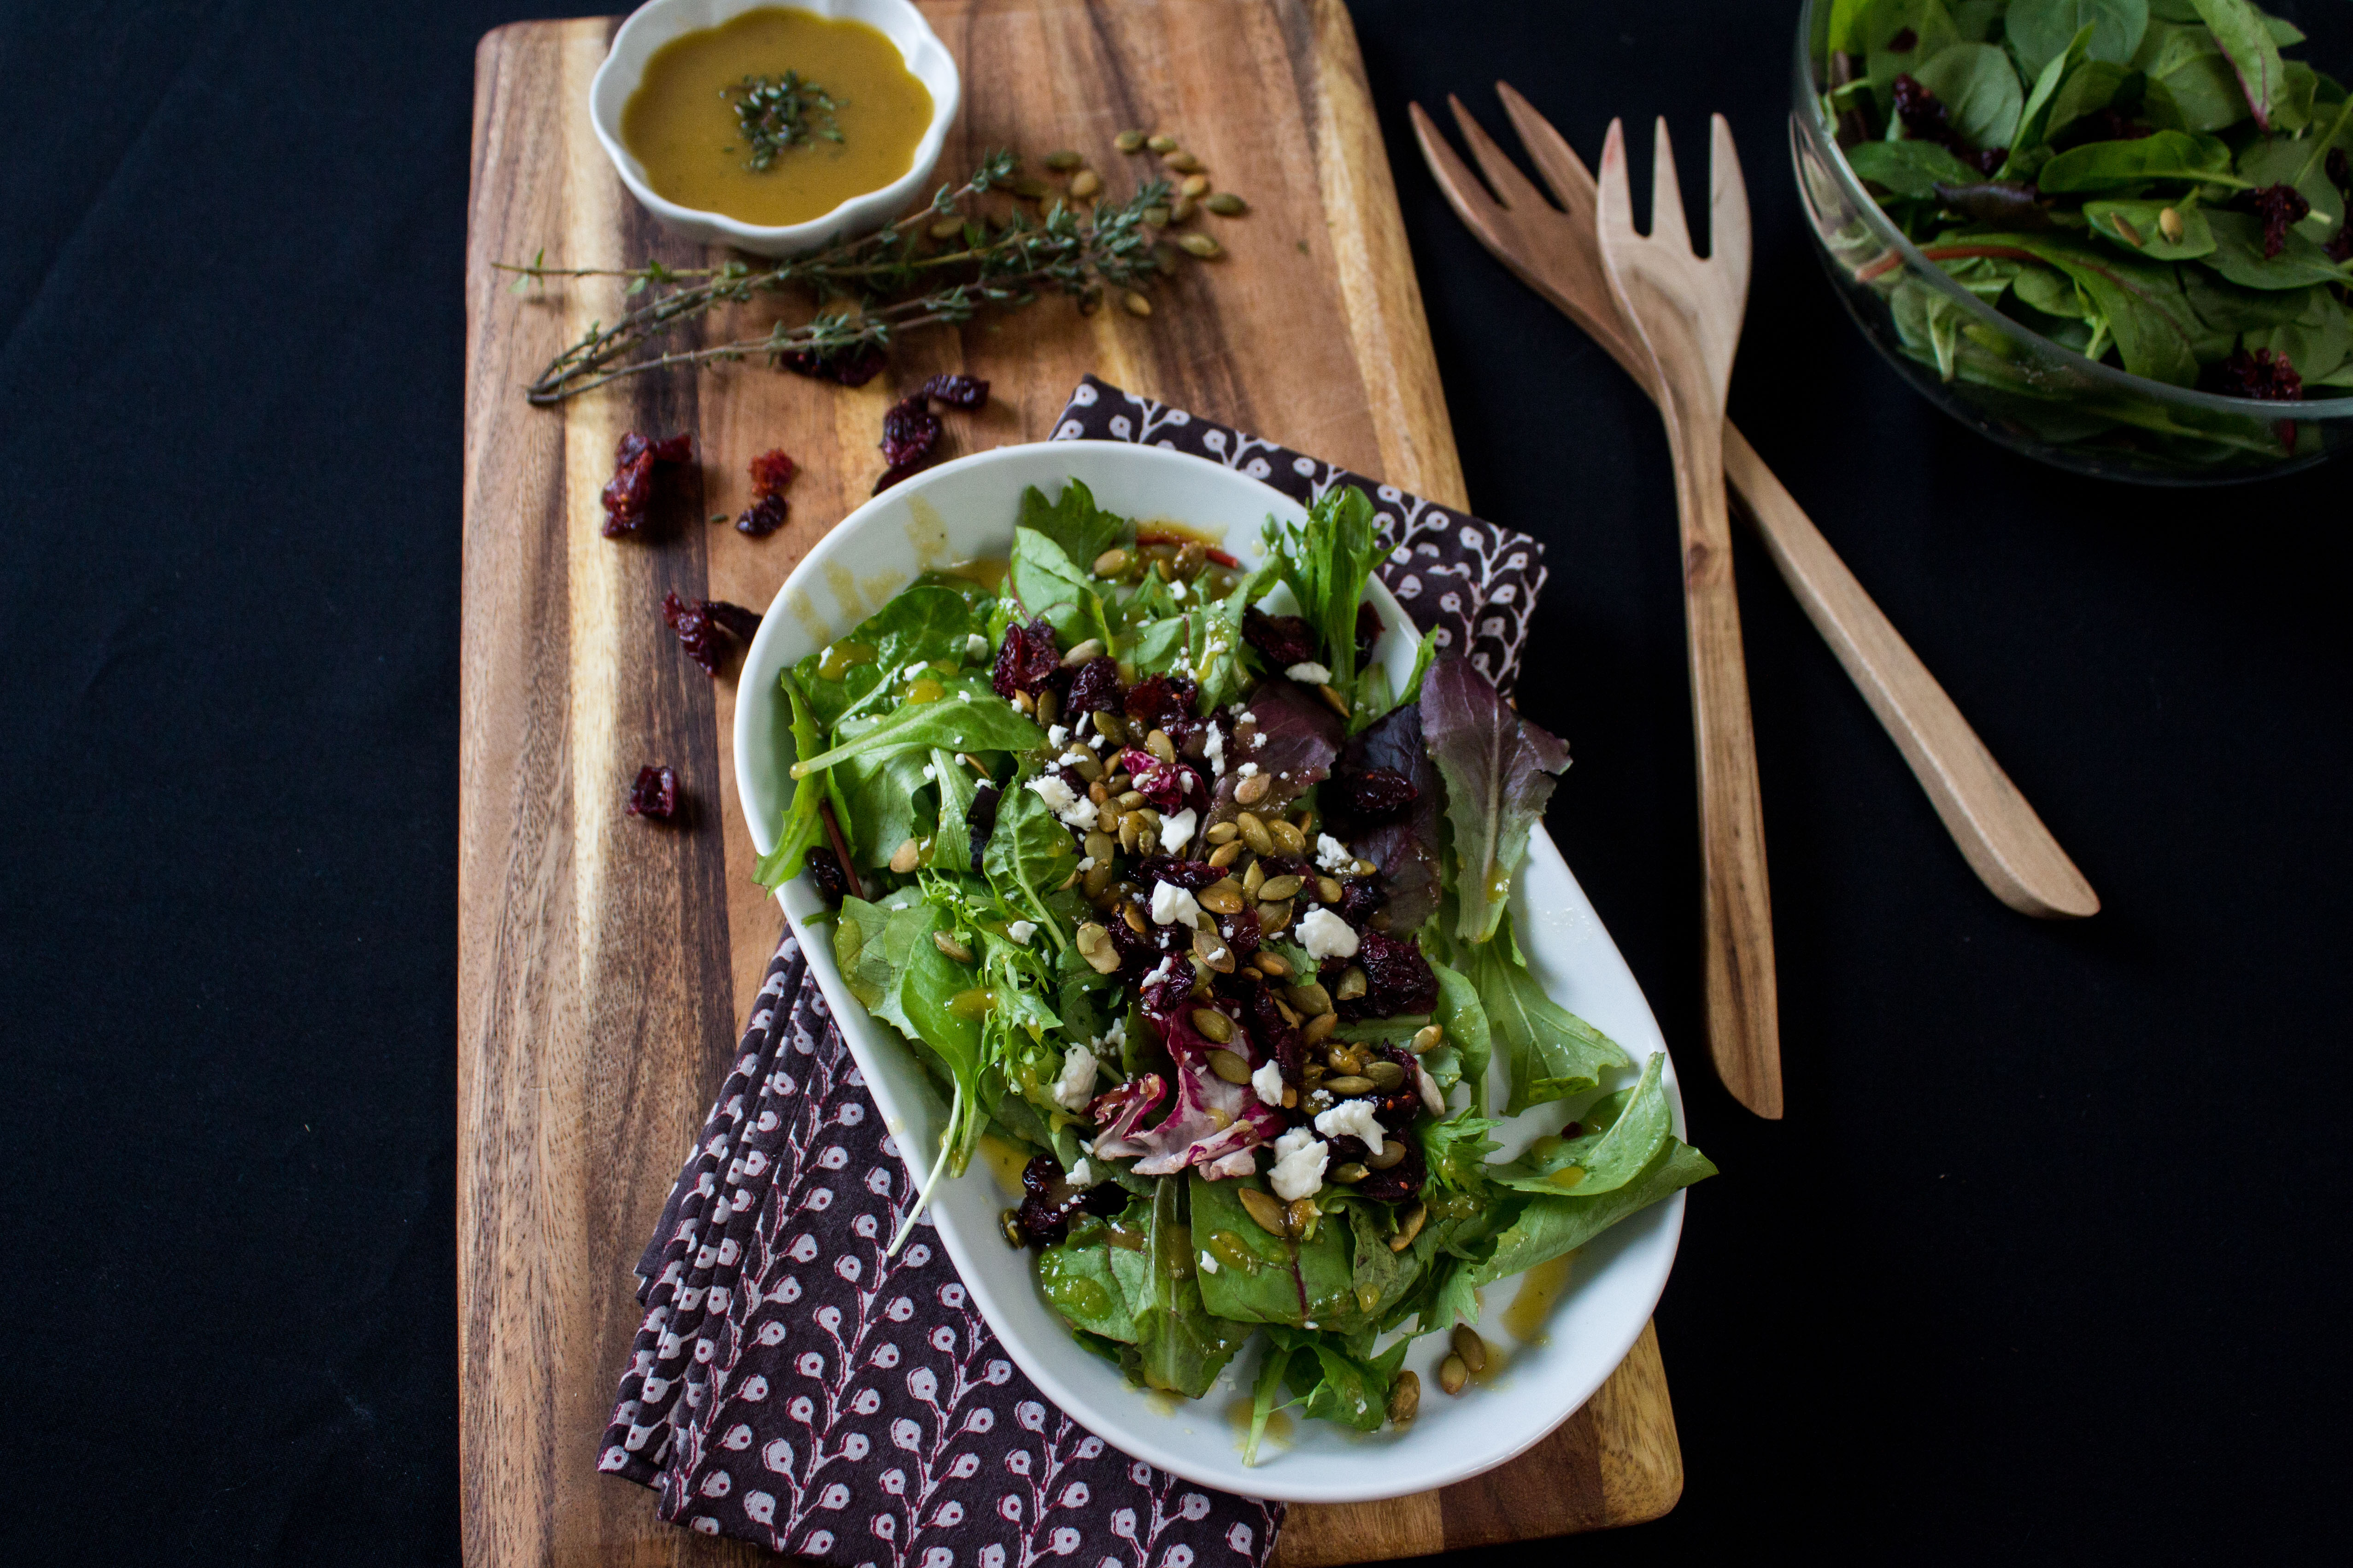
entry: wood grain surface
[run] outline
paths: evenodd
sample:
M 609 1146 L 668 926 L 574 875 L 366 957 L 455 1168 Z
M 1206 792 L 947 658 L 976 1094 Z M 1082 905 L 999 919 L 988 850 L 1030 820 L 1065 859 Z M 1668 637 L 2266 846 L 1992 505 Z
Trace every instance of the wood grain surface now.
M 620 306 L 617 285 L 573 282 L 512 295 L 492 263 L 534 256 L 568 266 L 702 263 L 704 253 L 660 233 L 627 196 L 589 132 L 585 94 L 614 26 L 607 18 L 502 27 L 479 48 L 468 266 L 459 849 L 459 1215 L 463 1538 L 473 1568 L 773 1561 L 662 1524 L 643 1489 L 595 1473 L 595 1449 L 638 1319 L 631 1269 L 729 1058 L 739 1018 L 781 931 L 781 912 L 751 879 L 752 845 L 732 802 L 733 680 L 712 681 L 682 657 L 658 615 L 665 591 L 765 606 L 809 545 L 867 495 L 880 468 L 879 418 L 902 388 L 951 368 L 993 381 L 986 413 L 949 416 L 944 455 L 1039 437 L 1087 371 L 1459 506 L 1466 500 L 1392 187 L 1346 14 L 1336 0 L 1151 0 L 1091 10 L 1074 0 L 941 1 L 924 8 L 965 69 L 966 100 L 940 177 L 985 147 L 1081 151 L 1120 195 L 1148 174 L 1111 146 L 1125 127 L 1169 129 L 1254 210 L 1216 228 L 1229 255 L 1163 285 L 1149 321 L 1110 310 L 1082 318 L 1066 300 L 909 341 L 877 381 L 849 391 L 745 364 L 634 380 L 543 412 L 525 405 L 520 388 L 559 347 Z M 1634 1522 L 1664 1513 L 1681 1493 L 1682 1468 L 1658 1345 L 1649 1331 L 1602 1390 L 1532 1453 L 1483 1479 L 1376 1506 L 1293 1509 L 1276 1558 L 1286 1568 L 1377 1560 Z M 658 501 L 654 540 L 605 541 L 596 500 L 621 431 L 695 431 L 704 465 Z M 760 542 L 703 520 L 748 504 L 747 459 L 779 445 L 803 463 L 786 530 Z M 686 820 L 660 827 L 622 814 L 628 782 L 650 762 L 679 770 Z

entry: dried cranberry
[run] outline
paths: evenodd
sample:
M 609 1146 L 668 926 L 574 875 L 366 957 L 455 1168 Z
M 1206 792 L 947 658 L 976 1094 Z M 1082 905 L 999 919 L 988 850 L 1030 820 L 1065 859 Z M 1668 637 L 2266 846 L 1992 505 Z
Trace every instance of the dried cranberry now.
M 2324 248 L 2325 252 L 2332 260 L 2341 264 L 2353 260 L 2353 219 L 2348 219 Z
M 777 363 L 786 369 L 803 375 L 851 387 L 862 385 L 883 369 L 888 360 L 881 349 L 869 345 L 824 356 L 804 351 L 779 355 Z
M 1947 108 L 1936 94 L 1907 73 L 1899 73 L 1892 83 L 1894 112 L 1911 138 L 1942 144 L 1965 163 L 1990 175 L 2007 160 L 2007 148 L 1972 149 L 1950 125 Z
M 1889 53 L 1907 53 L 1917 45 L 1917 34 L 1914 28 L 1905 26 L 1886 40 L 1885 48 Z
M 923 395 L 963 411 L 977 411 L 986 405 L 989 391 L 989 382 L 957 374 L 941 374 L 929 378 L 922 389 Z
M 888 465 L 901 467 L 930 457 L 943 432 L 942 421 L 930 409 L 923 394 L 919 392 L 892 405 L 884 416 L 881 446 Z
M 1261 982 L 1240 976 L 1229 986 L 1241 1001 L 1247 1031 L 1261 1051 L 1275 1058 L 1284 1082 L 1295 1087 L 1303 1085 L 1305 1047 L 1300 1029 L 1284 1019 L 1271 988 Z
M 1354 631 L 1356 655 L 1360 665 L 1367 659 L 1383 629 L 1378 613 L 1370 603 L 1359 603 Z
M 667 465 L 679 465 L 691 460 L 692 448 L 691 433 L 682 432 L 669 438 L 651 442 L 648 448 L 657 464 Z
M 828 903 L 838 906 L 849 891 L 849 881 L 839 857 L 829 846 L 816 846 L 807 851 L 806 865 L 812 880 Z
M 983 864 L 986 847 L 992 835 L 1001 802 L 1001 794 L 995 784 L 983 783 L 976 786 L 974 797 L 965 811 L 966 828 L 970 845 L 970 869 L 975 876 L 983 875 Z
M 1140 988 L 1140 1000 L 1146 1016 L 1157 1021 L 1166 1018 L 1177 1008 L 1189 1005 L 1197 973 L 1188 958 L 1178 954 L 1173 957 L 1168 973 L 1161 979 L 1145 981 Z
M 1166 730 L 1170 723 L 1191 717 L 1198 686 L 1189 677 L 1163 675 L 1153 675 L 1126 690 L 1124 708 L 1130 721 Z
M 773 449 L 753 458 L 749 465 L 749 473 L 754 495 L 765 496 L 780 492 L 797 472 L 797 466 L 791 457 L 780 449 Z
M 1354 1184 L 1353 1191 L 1359 1196 L 1377 1202 L 1397 1203 L 1411 1198 L 1421 1191 L 1426 1178 L 1426 1167 L 1415 1139 L 1398 1139 L 1405 1150 L 1404 1157 L 1387 1169 L 1370 1170 L 1365 1179 Z
M 2289 228 L 2310 214 L 2310 202 L 2291 184 L 2280 183 L 2249 193 L 2242 197 L 2243 203 L 2262 219 L 2263 231 L 2263 254 L 2267 259 L 2277 258 L 2284 247 Z
M 1147 887 L 1154 881 L 1167 882 L 1196 893 L 1221 879 L 1228 874 L 1221 868 L 1209 867 L 1206 862 L 1183 860 L 1169 856 L 1155 855 L 1143 859 L 1137 868 L 1139 881 Z
M 1093 711 L 1120 710 L 1122 694 L 1116 661 L 1108 655 L 1089 661 L 1079 668 L 1074 676 L 1063 711 L 1073 718 Z
M 2230 395 L 2265 400 L 2289 401 L 2302 398 L 2301 378 L 2287 356 L 2269 349 L 2248 350 L 2237 350 L 2215 366 L 2211 379 L 2217 390 Z
M 702 604 L 684 602 L 673 592 L 665 595 L 662 609 L 663 620 L 677 636 L 681 645 L 689 657 L 708 674 L 716 676 L 723 653 L 721 633 Z
M 736 529 L 749 537 L 764 538 L 773 534 L 785 525 L 788 517 L 788 504 L 781 493 L 766 492 L 758 495 L 735 522 Z
M 1411 781 L 1395 770 L 1385 767 L 1337 770 L 1324 789 L 1350 816 L 1367 825 L 1392 817 L 1416 803 L 1420 793 Z
M 1344 1019 L 1381 1018 L 1430 1012 L 1439 997 L 1439 984 L 1433 971 L 1414 942 L 1369 929 L 1359 932 L 1359 947 L 1353 962 L 1366 972 L 1367 985 L 1363 997 L 1337 1004 Z
M 700 606 L 718 625 L 733 637 L 747 644 L 755 637 L 763 620 L 762 615 L 744 606 L 725 601 L 703 601 Z
M 1250 606 L 1244 612 L 1243 631 L 1245 642 L 1263 655 L 1271 667 L 1280 669 L 1314 658 L 1316 644 L 1313 630 L 1302 616 L 1271 616 Z
M 1133 788 L 1143 795 L 1156 808 L 1164 812 L 1177 811 L 1189 795 L 1197 794 L 1206 802 L 1207 795 L 1194 771 L 1178 763 L 1165 763 L 1147 752 L 1130 749 L 1118 754 L 1116 768 L 1130 774 Z
M 678 804 L 677 782 L 674 771 L 667 766 L 646 766 L 641 769 L 629 793 L 627 808 L 628 815 L 667 820 L 674 816 Z
M 1025 626 L 1018 623 L 1008 626 L 993 668 L 992 685 L 997 694 L 1009 700 L 1017 690 L 1033 695 L 1045 688 L 1060 667 L 1060 656 L 1053 628 L 1042 617 Z
M 1377 877 L 1360 877 L 1343 879 L 1343 896 L 1337 909 L 1339 916 L 1350 925 L 1360 927 L 1368 922 L 1385 901 L 1385 894 Z
M 2105 108 L 2079 119 L 2068 128 L 2066 135 L 2069 146 L 2101 141 L 2126 141 L 2142 139 L 2153 134 L 2156 128 L 2150 124 L 2130 119 L 2112 107 Z
M 911 477 L 926 466 L 927 458 L 888 467 L 878 478 L 870 494 L 877 495 Z
M 1262 939 L 1261 924 L 1254 907 L 1247 906 L 1234 915 L 1219 918 L 1219 930 L 1233 951 L 1238 962 L 1247 960 L 1258 950 Z
M 606 516 L 602 531 L 607 538 L 619 538 L 641 531 L 651 499 L 654 470 L 657 465 L 677 465 L 691 459 L 691 435 L 685 432 L 657 442 L 633 431 L 625 433 L 617 444 L 615 473 L 603 489 L 601 499 Z

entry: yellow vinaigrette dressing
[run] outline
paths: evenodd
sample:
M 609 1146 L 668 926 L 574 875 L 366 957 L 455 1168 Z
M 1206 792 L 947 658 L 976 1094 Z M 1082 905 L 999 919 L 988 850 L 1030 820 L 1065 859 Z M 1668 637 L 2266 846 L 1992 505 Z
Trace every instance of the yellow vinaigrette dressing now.
M 860 21 L 832 20 L 781 6 L 748 11 L 717 26 L 688 33 L 656 49 L 622 113 L 622 140 L 645 168 L 647 182 L 657 194 L 681 205 L 763 226 L 786 226 L 821 217 L 847 200 L 886 186 L 908 172 L 933 115 L 932 96 L 885 35 Z M 826 93 L 836 106 L 828 121 L 839 142 L 816 134 L 783 148 L 767 169 L 756 170 L 735 108 L 746 77 L 780 78 L 788 70 Z M 814 113 L 807 123 L 813 129 L 828 122 Z

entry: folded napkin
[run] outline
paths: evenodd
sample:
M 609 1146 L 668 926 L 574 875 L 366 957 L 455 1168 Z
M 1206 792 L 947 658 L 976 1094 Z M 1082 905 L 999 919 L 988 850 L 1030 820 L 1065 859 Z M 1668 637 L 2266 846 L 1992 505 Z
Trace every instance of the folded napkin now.
M 1050 1556 L 1114 1568 L 1264 1567 L 1282 1520 L 1282 1505 L 1202 1489 L 1115 1450 L 1048 1402 L 1005 1354 L 923 1222 L 895 1258 L 882 1256 L 927 1157 L 889 1136 L 789 931 L 770 965 L 729 1075 L 687 1160 L 638 1270 L 644 1317 L 598 1456 L 599 1469 L 654 1489 L 664 1520 L 830 1564 L 1025 1567 Z M 1372 495 L 1388 556 L 1378 570 L 1413 620 L 1508 690 L 1545 569 L 1535 541 L 1088 377 L 1071 397 L 1052 438 L 1129 440 L 1192 452 L 1245 472 L 1305 502 L 1337 483 Z

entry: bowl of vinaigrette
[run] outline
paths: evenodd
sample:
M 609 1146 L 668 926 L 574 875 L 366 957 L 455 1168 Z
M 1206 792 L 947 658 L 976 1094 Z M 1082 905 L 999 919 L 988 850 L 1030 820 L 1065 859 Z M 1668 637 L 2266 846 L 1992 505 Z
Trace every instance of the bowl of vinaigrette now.
M 954 58 L 909 0 L 652 0 L 625 20 L 591 86 L 590 109 L 597 137 L 632 195 L 667 227 L 692 239 L 771 257 L 796 256 L 881 226 L 922 200 L 959 103 L 960 80 Z

